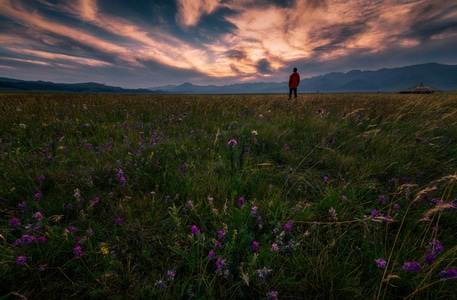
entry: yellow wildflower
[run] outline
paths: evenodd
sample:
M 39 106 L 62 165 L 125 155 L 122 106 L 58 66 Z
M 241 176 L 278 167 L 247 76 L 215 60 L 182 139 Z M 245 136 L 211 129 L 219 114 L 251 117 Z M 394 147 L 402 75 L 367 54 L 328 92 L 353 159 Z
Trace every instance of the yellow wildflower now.
M 109 250 L 106 246 L 102 246 L 101 249 L 102 254 L 106 255 L 109 254 Z

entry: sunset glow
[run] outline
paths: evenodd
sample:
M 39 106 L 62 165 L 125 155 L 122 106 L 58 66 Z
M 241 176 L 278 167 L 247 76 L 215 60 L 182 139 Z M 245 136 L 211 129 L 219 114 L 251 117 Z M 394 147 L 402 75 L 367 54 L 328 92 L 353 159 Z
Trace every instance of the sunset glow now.
M 331 72 L 346 72 L 352 69 L 371 70 L 419 63 L 436 62 L 457 65 L 457 53 L 448 49 L 457 49 L 457 1 L 413 1 L 399 0 L 377 1 L 321 1 L 307 0 L 287 1 L 231 0 L 227 1 L 213 0 L 138 1 L 104 0 L 50 1 L 0 0 L 0 77 L 61 82 L 77 82 L 92 81 L 127 87 L 147 87 L 188 82 L 201 85 L 212 84 L 220 85 L 248 81 L 285 81 L 292 68 L 297 66 L 304 78 Z

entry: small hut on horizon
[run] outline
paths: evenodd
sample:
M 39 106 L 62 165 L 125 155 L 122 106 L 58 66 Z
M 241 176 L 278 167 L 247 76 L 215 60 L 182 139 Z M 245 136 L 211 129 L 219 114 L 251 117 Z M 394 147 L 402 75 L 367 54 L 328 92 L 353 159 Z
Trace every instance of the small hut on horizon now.
M 401 94 L 412 94 L 410 93 L 417 94 L 429 94 L 437 92 L 439 92 L 441 91 L 433 87 L 429 86 L 422 82 L 418 84 L 405 90 L 398 92 Z

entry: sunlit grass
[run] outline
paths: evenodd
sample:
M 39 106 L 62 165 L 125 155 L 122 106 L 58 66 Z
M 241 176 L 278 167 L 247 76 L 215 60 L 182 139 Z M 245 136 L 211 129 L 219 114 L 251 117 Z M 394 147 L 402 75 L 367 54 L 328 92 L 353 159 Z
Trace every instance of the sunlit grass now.
M 0 183 L 1 235 L 0 270 L 2 299 L 72 297 L 76 298 L 253 299 L 431 299 L 456 297 L 456 210 L 457 104 L 456 94 L 416 95 L 375 94 L 319 95 L 302 95 L 298 101 L 290 102 L 282 95 L 23 95 L 7 94 L 0 97 L 0 164 L 3 179 Z

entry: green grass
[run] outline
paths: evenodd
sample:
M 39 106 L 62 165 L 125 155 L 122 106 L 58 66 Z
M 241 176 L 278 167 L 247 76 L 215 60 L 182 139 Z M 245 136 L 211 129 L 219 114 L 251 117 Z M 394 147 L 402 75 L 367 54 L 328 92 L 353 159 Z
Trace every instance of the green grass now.
M 456 216 L 457 94 L 413 95 L 378 94 L 301 95 L 299 101 L 289 102 L 284 95 L 49 95 L 4 94 L 0 96 L 0 221 L 0 299 L 90 298 L 95 299 L 274 299 L 276 291 L 278 299 L 456 299 L 457 280 L 441 280 L 441 271 L 457 269 Z M 403 270 L 404 262 L 419 262 L 420 272 Z M 430 264 L 425 263 L 425 254 L 434 252 L 436 260 Z M 381 258 L 387 262 L 385 268 L 378 267 L 375 260 Z M 438 240 L 443 249 L 430 247 L 432 240 Z M 201 233 L 194 235 L 190 230 L 195 224 Z M 231 139 L 236 140 L 237 146 L 228 146 Z

